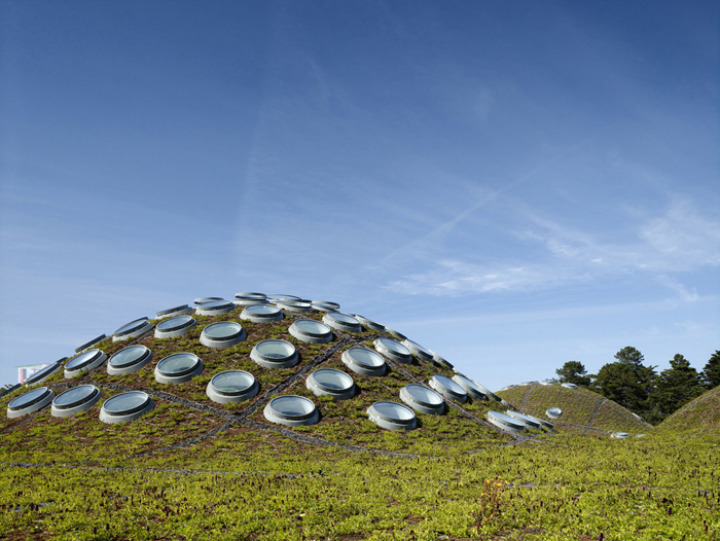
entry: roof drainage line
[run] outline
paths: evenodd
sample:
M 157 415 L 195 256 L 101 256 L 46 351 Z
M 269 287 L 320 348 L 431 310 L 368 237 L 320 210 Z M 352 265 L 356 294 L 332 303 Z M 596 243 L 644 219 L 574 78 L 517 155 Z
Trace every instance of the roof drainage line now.
M 677 411 L 672 414 L 673 415 L 677 414 L 681 414 L 691 407 L 693 407 L 703 402 L 712 398 L 720 397 L 720 392 L 715 392 L 708 395 L 700 399 L 692 401 Z
M 231 420 L 218 427 L 216 427 L 210 430 L 202 436 L 195 436 L 183 441 L 158 449 L 136 453 L 129 456 L 129 458 L 140 458 L 155 454 L 189 446 L 213 437 L 219 433 L 228 429 L 234 424 Z
M 605 398 L 601 398 L 596 405 L 588 423 L 582 435 L 586 435 L 588 430 L 590 430 L 602 404 L 608 399 Z
M 527 402 L 529 398 L 529 395 L 534 386 L 535 385 L 530 385 L 524 395 L 520 406 L 519 411 L 524 413 Z
M 501 434 L 508 435 L 514 438 L 522 437 L 515 434 L 503 431 L 490 423 L 477 417 L 469 412 L 468 412 L 454 402 L 447 399 L 444 400 L 448 405 L 457 409 L 460 413 L 486 427 L 492 428 L 492 429 Z M 418 384 L 426 386 L 423 382 L 391 360 L 386 358 L 386 362 L 405 376 Z

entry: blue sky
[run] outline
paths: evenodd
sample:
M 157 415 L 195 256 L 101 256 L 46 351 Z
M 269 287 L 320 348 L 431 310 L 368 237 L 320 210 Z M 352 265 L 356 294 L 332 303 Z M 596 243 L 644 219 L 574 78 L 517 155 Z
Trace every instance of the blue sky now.
M 578 360 L 594 373 L 624 346 L 636 346 L 660 370 L 679 352 L 700 370 L 720 344 L 720 195 L 718 147 L 718 6 L 716 2 L 531 2 L 374 1 L 260 2 L 48 2 L 0 1 L 0 384 L 15 381 L 17 365 L 55 361 L 97 334 L 109 333 L 130 320 L 207 295 L 231 297 L 239 291 L 280 292 L 341 303 L 343 309 L 383 322 L 445 357 L 470 376 L 490 388 L 550 377 L 565 361 Z

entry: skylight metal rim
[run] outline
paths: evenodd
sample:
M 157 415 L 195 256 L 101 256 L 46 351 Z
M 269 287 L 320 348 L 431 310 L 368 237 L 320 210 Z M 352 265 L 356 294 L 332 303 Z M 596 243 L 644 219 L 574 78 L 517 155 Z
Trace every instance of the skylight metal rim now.
M 310 390 L 317 396 L 321 395 L 330 396 L 337 400 L 346 400 L 354 397 L 356 392 L 356 386 L 352 377 L 348 374 L 340 370 L 333 368 L 319 368 L 307 376 L 306 381 L 306 387 Z M 344 377 L 349 378 L 349 385 L 342 389 L 334 389 L 326 386 L 316 378 L 316 374 L 321 371 L 331 371 L 340 375 L 340 380 Z
M 381 355 L 374 351 L 364 347 L 354 346 L 344 351 L 341 355 L 341 359 L 344 364 L 354 372 L 363 375 L 371 377 L 377 377 L 385 375 L 387 368 L 387 364 Z M 367 351 L 377 357 L 381 362 L 381 364 L 375 365 L 369 365 L 353 357 L 352 351 L 357 349 Z
M 158 383 L 167 384 L 178 384 L 187 382 L 204 371 L 204 365 L 201 359 L 196 355 L 190 352 L 178 352 L 168 355 L 159 361 L 155 368 L 155 378 Z M 162 370 L 162 363 L 167 364 L 168 360 L 174 357 L 187 356 L 191 356 L 195 359 L 195 363 L 179 372 L 170 373 Z
M 108 357 L 104 351 L 97 349 L 91 349 L 67 361 L 64 370 L 64 375 L 65 379 L 71 379 L 79 375 L 84 372 L 92 370 L 102 365 Z M 81 356 L 94 351 L 98 353 L 97 354 L 81 365 L 68 368 L 68 364 L 69 364 Z
M 246 340 L 247 338 L 247 333 L 243 327 L 239 323 L 232 321 L 213 322 L 202 329 L 199 340 L 201 344 L 207 347 L 219 349 L 231 347 Z M 205 331 L 211 326 L 230 323 L 238 326 L 240 328 L 232 335 L 225 338 L 220 338 L 209 336 Z
M 117 424 L 131 422 L 138 419 L 150 411 L 154 409 L 154 402 L 152 398 L 149 394 L 142 391 L 128 391 L 113 396 L 105 400 L 100 410 L 99 419 L 106 424 Z M 112 400 L 130 394 L 141 394 L 146 397 L 143 403 L 128 410 L 124 410 L 121 412 L 111 412 L 107 410 L 105 406 Z
M 325 324 L 312 319 L 298 319 L 291 324 L 288 328 L 288 332 L 294 337 L 302 342 L 314 344 L 327 343 L 333 341 L 333 333 L 331 328 Z M 302 329 L 298 324 L 305 321 L 309 321 L 323 326 L 328 330 L 325 332 L 313 332 Z
M 214 375 L 208 383 L 206 390 L 206 395 L 215 402 L 224 404 L 229 403 L 240 402 L 251 399 L 257 395 L 259 391 L 259 384 L 256 378 L 249 371 L 232 369 L 220 372 Z M 222 391 L 212 383 L 217 377 L 228 373 L 235 373 L 249 376 L 252 382 L 249 386 L 241 390 L 232 392 Z
M 71 416 L 82 411 L 86 411 L 96 404 L 102 396 L 101 391 L 95 385 L 87 384 L 73 387 L 57 395 L 53 400 L 51 406 L 51 416 L 62 418 Z M 92 389 L 91 394 L 81 399 L 77 399 L 73 402 L 65 405 L 59 405 L 55 402 L 66 393 L 76 390 L 82 387 L 89 387 Z
M 378 352 L 392 360 L 404 364 L 411 364 L 413 361 L 413 356 L 409 349 L 399 342 L 390 338 L 384 337 L 378 337 L 373 342 L 373 346 Z M 386 346 L 385 341 L 391 341 L 393 346 L 397 345 L 404 348 L 409 352 L 406 354 L 398 351 L 394 351 L 391 346 Z
M 265 368 L 275 369 L 276 368 L 289 368 L 299 364 L 299 356 L 297 350 L 293 344 L 285 340 L 279 339 L 267 339 L 259 342 L 254 346 L 250 353 L 251 359 L 257 364 Z M 285 346 L 289 346 L 293 352 L 285 357 L 279 358 L 266 357 L 259 351 L 263 344 L 267 344 L 269 342 L 276 342 L 281 343 Z
M 187 314 L 176 316 L 167 319 L 155 326 L 154 336 L 159 339 L 163 339 L 176 337 L 184 335 L 191 329 L 197 326 L 197 321 L 191 316 Z M 160 329 L 161 325 L 172 322 L 175 319 L 180 319 L 182 318 L 187 318 L 182 325 L 177 325 L 167 329 Z
M 6 410 L 6 414 L 8 418 L 19 418 L 42 410 L 49 404 L 51 403 L 55 395 L 53 391 L 48 387 L 38 387 L 12 399 L 8 404 Z M 30 393 L 35 393 L 40 390 L 44 390 L 30 401 L 22 404 L 22 407 L 12 406 L 12 404 Z

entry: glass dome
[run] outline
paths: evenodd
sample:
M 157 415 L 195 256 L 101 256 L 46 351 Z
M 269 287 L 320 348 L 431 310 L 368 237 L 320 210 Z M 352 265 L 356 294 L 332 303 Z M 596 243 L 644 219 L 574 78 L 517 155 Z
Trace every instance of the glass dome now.
M 243 292 L 235 294 L 235 304 L 240 305 L 263 304 L 267 303 L 267 297 L 265 294 L 256 292 Z
M 433 354 L 428 350 L 416 342 L 406 338 L 402 343 L 409 351 L 419 359 L 428 362 L 433 360 Z
M 193 308 L 186 304 L 160 311 L 156 313 L 156 319 L 162 319 L 167 317 L 171 317 L 190 314 L 193 312 Z
M 459 384 L 465 391 L 466 393 L 474 398 L 487 401 L 488 397 L 476 383 L 468 378 L 460 374 L 457 374 L 452 377 L 452 380 Z
M 321 368 L 310 374 L 306 380 L 306 387 L 312 391 L 315 395 L 328 395 L 340 400 L 352 398 L 355 394 L 355 386 L 352 377 L 344 372 L 336 369 L 328 368 Z
M 545 412 L 546 416 L 552 419 L 556 419 L 560 418 L 563 414 L 563 410 L 557 407 L 550 407 Z
M 244 308 L 240 315 L 240 319 L 247 320 L 258 323 L 273 321 L 283 320 L 283 315 L 280 309 L 273 305 L 269 304 L 252 304 L 254 305 L 249 305 Z
M 295 366 L 299 361 L 297 353 L 294 346 L 287 341 L 275 339 L 270 339 L 261 341 L 255 345 L 250 354 L 251 359 L 261 366 L 267 368 L 285 368 Z
M 47 387 L 38 387 L 15 398 L 10 401 L 7 407 L 7 418 L 16 418 L 36 412 L 46 407 L 52 400 L 54 396 L 54 392 Z
M 395 340 L 383 337 L 381 338 L 377 338 L 373 343 L 376 350 L 392 360 L 405 364 L 412 363 L 412 354 L 408 348 Z
M 280 299 L 282 300 L 277 300 L 276 305 L 277 307 L 290 312 L 295 313 L 301 313 L 308 312 L 312 310 L 311 302 L 307 300 L 285 299 Z
M 218 373 L 214 376 L 207 385 L 206 392 L 207 396 L 216 403 L 223 403 L 240 402 L 256 396 L 259 390 L 259 386 L 253 375 L 247 371 L 239 370 L 229 370 Z
M 288 332 L 297 339 L 303 342 L 316 344 L 330 342 L 333 338 L 333 334 L 330 328 L 321 322 L 309 319 L 299 319 L 289 327 Z
M 416 384 L 410 384 L 400 390 L 399 395 L 402 401 L 417 411 L 429 414 L 440 414 L 444 412 L 444 400 L 438 393 L 424 386 Z
M 217 301 L 224 301 L 225 299 L 221 297 L 215 297 L 212 296 L 208 297 L 201 297 L 194 299 L 194 303 L 195 305 L 199 305 L 210 302 Z
M 108 359 L 107 368 L 108 374 L 115 375 L 122 375 L 136 372 L 146 365 L 152 358 L 152 351 L 143 345 L 140 344 L 127 347 L 115 353 Z
M 415 413 L 408 407 L 398 403 L 389 401 L 377 401 L 367 409 L 367 413 L 371 421 L 375 422 L 379 426 L 391 430 L 411 430 L 417 427 L 417 419 Z
M 430 379 L 429 383 L 431 387 L 445 397 L 453 400 L 457 400 L 461 402 L 466 402 L 467 398 L 467 395 L 465 391 L 458 383 L 447 377 L 442 375 L 436 374 Z
M 25 386 L 31 386 L 36 385 L 42 382 L 60 369 L 63 365 L 63 362 L 68 358 L 64 358 L 49 365 L 43 368 L 28 378 L 25 382 Z
M 194 353 L 182 352 L 167 356 L 160 361 L 155 369 L 155 378 L 158 383 L 171 383 L 173 384 L 186 382 L 202 372 L 204 368 L 202 361 Z
M 275 398 L 268 403 L 264 410 L 264 414 L 265 418 L 274 423 L 290 426 L 311 425 L 317 423 L 319 419 L 319 414 L 314 403 L 310 400 L 303 397 L 292 395 L 287 395 Z
M 502 430 L 514 433 L 518 433 L 525 430 L 525 424 L 503 413 L 491 410 L 486 413 L 486 419 L 494 426 Z
M 122 326 L 113 333 L 112 341 L 121 341 L 140 336 L 154 327 L 153 326 L 146 316 L 132 321 Z
M 342 353 L 341 359 L 345 365 L 353 371 L 359 374 L 369 376 L 381 376 L 385 374 L 386 368 L 385 360 L 377 353 L 371 350 L 361 347 L 352 347 Z
M 131 391 L 116 395 L 105 401 L 101 409 L 100 416 L 101 421 L 109 424 L 130 422 L 140 417 L 154 408 L 154 402 L 147 393 L 139 391 Z
M 362 316 L 356 314 L 352 315 L 359 321 L 361 325 L 367 329 L 372 330 L 383 332 L 386 330 L 385 326 L 372 320 Z
M 217 315 L 227 313 L 235 309 L 235 304 L 231 301 L 224 299 L 218 299 L 216 300 L 212 300 L 198 304 L 195 309 L 195 313 L 198 315 Z
M 188 332 L 188 330 L 196 326 L 197 322 L 189 315 L 182 315 L 159 322 L 155 328 L 154 336 L 157 338 L 168 338 L 180 336 Z
M 358 320 L 348 315 L 337 312 L 328 312 L 323 316 L 322 321 L 329 326 L 337 330 L 347 332 L 360 332 L 362 329 Z
M 454 365 L 452 364 L 441 356 L 431 350 L 428 350 L 432 353 L 433 357 L 432 362 L 441 367 L 450 369 L 454 369 Z
M 578 387 L 576 384 L 567 382 L 565 382 L 561 384 L 563 388 L 564 387 L 570 389 L 577 389 Z
M 101 334 L 95 338 L 83 344 L 75 349 L 75 353 L 79 353 L 89 348 L 107 338 L 107 334 Z
M 51 411 L 51 415 L 57 417 L 67 417 L 90 408 L 100 399 L 101 393 L 98 388 L 93 385 L 81 385 L 76 387 L 69 389 L 56 396 L 52 402 Z
M 216 348 L 224 348 L 232 346 L 245 340 L 247 336 L 246 332 L 239 323 L 228 321 L 223 321 L 208 325 L 203 330 L 200 336 L 200 343 L 207 347 Z
M 69 360 L 65 365 L 64 375 L 67 379 L 76 377 L 81 373 L 95 368 L 101 365 L 106 360 L 107 356 L 103 351 L 96 349 L 91 349 Z
M 541 429 L 541 423 L 529 416 L 513 410 L 508 410 L 504 413 L 508 416 L 524 424 L 526 428 L 537 429 Z
M 322 301 L 316 300 L 311 302 L 312 308 L 318 311 L 331 312 L 336 311 L 340 309 L 340 304 L 334 302 L 326 301 Z

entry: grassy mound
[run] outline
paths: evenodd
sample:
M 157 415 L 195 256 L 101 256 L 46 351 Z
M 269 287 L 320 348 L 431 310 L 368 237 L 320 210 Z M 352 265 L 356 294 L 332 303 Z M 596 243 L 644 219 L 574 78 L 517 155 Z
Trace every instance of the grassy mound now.
M 720 386 L 708 391 L 671 415 L 662 422 L 657 428 L 661 432 L 679 432 L 692 431 L 703 432 L 717 435 L 720 430 Z
M 546 385 L 531 383 L 511 387 L 496 393 L 520 412 L 547 419 L 546 410 L 551 407 L 559 407 L 563 412 L 562 418 L 551 421 L 557 429 L 581 433 L 596 432 L 602 433 L 625 432 L 633 434 L 648 433 L 652 427 L 630 411 L 598 394 L 583 388 L 571 389 L 558 384 Z

